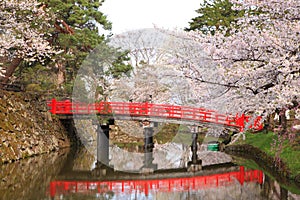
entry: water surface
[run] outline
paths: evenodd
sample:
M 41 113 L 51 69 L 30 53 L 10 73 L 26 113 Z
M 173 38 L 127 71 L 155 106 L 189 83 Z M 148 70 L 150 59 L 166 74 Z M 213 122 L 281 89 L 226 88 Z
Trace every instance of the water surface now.
M 96 162 L 94 156 L 90 154 L 87 150 L 83 149 L 74 151 L 64 150 L 31 158 L 0 166 L 0 199 L 6 200 L 17 199 L 43 200 L 58 199 L 139 199 L 177 200 L 185 199 L 189 200 L 196 199 L 278 199 L 300 199 L 300 191 L 296 195 L 295 188 L 292 192 L 282 187 L 280 183 L 266 175 L 266 173 L 258 169 L 253 169 L 243 166 L 235 165 L 234 163 L 217 166 L 212 168 L 208 167 L 204 167 L 202 171 L 194 173 L 188 173 L 184 168 L 164 169 L 159 169 L 158 173 L 150 174 L 147 175 L 143 174 L 124 172 L 116 172 L 107 167 Z

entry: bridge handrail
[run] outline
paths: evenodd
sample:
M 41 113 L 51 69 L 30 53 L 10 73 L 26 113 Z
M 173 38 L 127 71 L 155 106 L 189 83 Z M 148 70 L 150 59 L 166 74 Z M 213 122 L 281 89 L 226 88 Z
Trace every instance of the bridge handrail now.
M 92 103 L 72 102 L 69 100 L 62 101 L 58 101 L 55 99 L 50 100 L 52 101 L 48 101 L 48 105 L 52 114 L 63 115 L 89 115 L 93 114 L 102 115 L 120 115 L 136 117 L 152 117 L 172 119 L 183 120 L 198 121 L 217 124 L 224 125 L 231 127 L 236 127 L 243 131 L 245 127 L 245 123 L 251 122 L 250 121 L 251 116 L 243 115 L 245 114 L 240 115 L 236 114 L 235 116 L 230 114 L 226 115 L 225 114 L 221 114 L 214 110 L 210 110 L 203 108 L 198 108 L 187 106 L 183 106 L 163 104 L 155 104 L 146 102 L 142 103 L 138 102 L 100 102 Z M 254 123 L 248 127 L 258 130 L 262 129 L 261 119 L 260 115 L 254 119 Z

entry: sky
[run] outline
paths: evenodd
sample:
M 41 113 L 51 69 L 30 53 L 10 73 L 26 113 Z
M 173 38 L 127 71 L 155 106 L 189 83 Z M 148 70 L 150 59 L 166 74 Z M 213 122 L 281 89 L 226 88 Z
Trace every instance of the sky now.
M 116 34 L 131 30 L 146 28 L 153 28 L 155 24 L 155 26 L 162 28 L 171 29 L 177 28 L 182 29 L 189 26 L 188 22 L 197 15 L 196 11 L 200 6 L 201 0 L 106 0 L 103 4 L 100 9 L 108 18 L 108 20 L 112 22 L 112 32 Z

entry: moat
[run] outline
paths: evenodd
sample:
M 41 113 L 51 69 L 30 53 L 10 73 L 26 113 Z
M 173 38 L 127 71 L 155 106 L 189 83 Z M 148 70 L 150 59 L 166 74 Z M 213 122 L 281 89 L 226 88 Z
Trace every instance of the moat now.
M 104 166 L 98 163 L 93 155 L 86 148 L 74 149 L 66 149 L 56 152 L 22 160 L 8 164 L 1 165 L 0 180 L 0 199 L 6 200 L 7 199 L 300 199 L 300 189 L 296 187 L 286 187 L 284 183 L 279 182 L 268 175 L 269 173 L 262 170 L 251 167 L 253 161 L 237 157 L 233 157 L 224 153 L 218 152 L 200 152 L 199 157 L 204 159 L 203 170 L 196 172 L 187 172 L 184 168 L 184 162 L 180 162 L 172 158 L 172 154 L 178 155 L 176 149 L 180 152 L 180 145 L 173 144 L 169 144 L 168 150 L 163 150 L 165 146 L 157 147 L 161 150 L 154 151 L 153 162 L 157 164 L 157 170 L 153 173 L 131 173 L 129 168 L 134 169 L 143 164 L 144 154 L 136 152 L 134 159 L 128 160 L 124 157 L 120 156 L 120 152 L 125 150 L 115 146 L 111 147 L 110 156 L 110 166 Z M 214 165 L 205 165 L 205 157 L 209 160 L 216 155 L 226 160 L 231 157 L 231 162 Z M 128 168 L 127 172 L 124 169 L 124 162 L 126 161 Z M 170 162 L 168 166 L 163 167 L 162 162 Z M 111 170 L 112 167 L 120 170 Z

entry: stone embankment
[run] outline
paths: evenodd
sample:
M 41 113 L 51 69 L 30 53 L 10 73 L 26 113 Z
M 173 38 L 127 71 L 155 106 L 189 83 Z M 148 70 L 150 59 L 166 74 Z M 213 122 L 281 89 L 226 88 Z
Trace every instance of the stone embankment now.
M 70 143 L 65 129 L 58 119 L 52 116 L 47 110 L 46 99 L 43 95 L 39 94 L 19 93 L 0 91 L 0 164 L 10 162 L 35 155 L 46 153 L 65 147 L 70 146 Z

